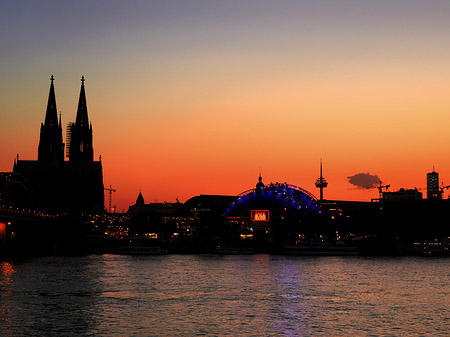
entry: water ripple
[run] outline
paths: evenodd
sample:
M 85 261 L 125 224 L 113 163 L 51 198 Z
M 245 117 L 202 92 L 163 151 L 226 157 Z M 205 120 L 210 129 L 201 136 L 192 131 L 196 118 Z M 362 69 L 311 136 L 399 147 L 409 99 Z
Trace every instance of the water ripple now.
M 244 256 L 176 255 L 137 257 L 109 255 L 93 255 L 84 257 L 44 257 L 18 263 L 0 263 L 0 335 L 25 336 L 302 336 L 446 335 L 450 327 L 450 310 L 448 303 L 449 259 L 401 258 L 327 257 L 291 257 L 260 255 Z

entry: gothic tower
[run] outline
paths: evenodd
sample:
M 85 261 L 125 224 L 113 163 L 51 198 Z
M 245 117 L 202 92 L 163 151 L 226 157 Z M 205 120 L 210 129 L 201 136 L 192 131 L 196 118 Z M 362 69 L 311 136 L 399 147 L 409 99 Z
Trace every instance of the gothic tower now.
M 76 122 L 68 124 L 67 136 L 69 161 L 82 162 L 93 162 L 93 139 L 92 126 L 89 122 L 88 116 L 84 82 L 86 82 L 83 75 L 81 81 L 82 82 L 81 87 L 76 118 Z
M 45 119 L 45 123 L 41 123 L 40 138 L 38 150 L 38 161 L 64 161 L 64 145 L 62 135 L 61 116 L 58 122 L 54 84 L 54 77 L 52 74 L 51 79 L 51 83 Z

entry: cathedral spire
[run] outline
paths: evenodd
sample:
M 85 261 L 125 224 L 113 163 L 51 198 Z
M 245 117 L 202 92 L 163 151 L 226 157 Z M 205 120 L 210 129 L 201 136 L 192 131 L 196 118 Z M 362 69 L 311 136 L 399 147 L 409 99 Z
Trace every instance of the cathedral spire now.
M 80 92 L 78 106 L 76 120 L 76 124 L 77 124 L 82 127 L 85 126 L 89 127 L 89 123 L 87 109 L 86 97 L 84 84 L 85 80 L 84 76 L 82 76 L 81 81 L 82 82 Z
M 43 161 L 51 161 L 53 160 L 64 161 L 64 144 L 62 138 L 62 132 L 61 121 L 58 125 L 58 118 L 56 104 L 56 99 L 54 85 L 54 76 L 52 75 L 50 79 L 51 81 L 47 107 L 44 123 L 41 124 L 40 140 L 38 150 L 38 160 Z
M 57 111 L 56 104 L 56 100 L 54 86 L 54 77 L 55 76 L 51 75 L 51 84 L 49 94 L 47 107 L 45 119 L 45 126 L 50 127 L 57 127 L 58 125 Z
M 93 162 L 93 143 L 92 126 L 89 122 L 88 116 L 85 89 L 85 84 L 84 86 L 85 79 L 83 75 L 80 82 L 82 82 L 80 92 L 78 105 L 76 119 L 75 123 L 70 123 L 68 130 L 68 139 L 70 139 L 69 152 L 69 161 L 89 162 Z

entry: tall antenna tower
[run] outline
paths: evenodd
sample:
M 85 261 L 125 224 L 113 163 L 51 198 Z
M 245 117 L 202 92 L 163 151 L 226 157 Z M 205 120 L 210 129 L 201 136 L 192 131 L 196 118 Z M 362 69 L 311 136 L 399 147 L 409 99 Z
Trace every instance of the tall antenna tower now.
M 323 189 L 327 187 L 328 183 L 323 177 L 322 170 L 322 158 L 320 161 L 320 176 L 316 181 L 315 186 L 320 189 L 320 201 L 323 201 Z

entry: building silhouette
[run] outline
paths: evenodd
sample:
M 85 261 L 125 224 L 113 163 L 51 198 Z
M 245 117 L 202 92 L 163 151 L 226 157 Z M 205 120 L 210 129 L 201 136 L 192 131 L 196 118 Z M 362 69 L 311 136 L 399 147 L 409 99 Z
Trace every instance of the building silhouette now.
M 397 191 L 387 192 L 382 192 L 382 200 L 384 201 L 388 200 L 391 201 L 395 201 L 422 200 L 422 192 L 418 191 L 418 189 L 417 188 L 413 189 L 407 189 L 401 188 Z
M 89 122 L 87 108 L 85 89 L 84 83 L 85 81 L 84 76 L 81 78 L 82 83 L 79 98 L 77 113 L 75 123 L 69 123 L 67 133 L 67 143 L 68 141 L 67 154 L 71 162 L 93 162 L 93 137 L 92 126 Z
M 245 191 L 238 195 L 236 201 L 231 203 L 223 213 L 223 216 L 229 228 L 234 228 L 228 233 L 231 235 L 230 240 L 251 240 L 255 242 L 281 242 L 294 241 L 298 238 L 300 233 L 305 233 L 310 231 L 310 225 L 314 222 L 320 228 L 320 222 L 321 210 L 319 202 L 315 196 L 303 188 L 293 185 L 285 183 L 271 183 L 265 186 L 260 175 L 256 188 Z
M 62 135 L 61 115 L 58 121 L 54 83 L 54 78 L 52 74 L 45 120 L 41 127 L 37 161 L 31 160 L 19 160 L 18 156 L 14 162 L 13 179 L 20 180 L 15 192 L 10 193 L 9 202 L 17 206 L 42 209 L 54 212 L 76 211 L 97 212 L 104 210 L 104 191 L 101 158 L 98 162 L 93 160 L 93 146 L 92 127 L 88 119 L 84 80 L 83 76 L 81 87 L 76 119 L 75 123 L 71 123 L 68 132 L 68 138 L 67 153 L 70 161 L 64 161 L 64 146 Z
M 38 150 L 38 161 L 64 161 L 64 146 L 62 134 L 61 116 L 58 123 L 55 91 L 54 86 L 54 77 L 52 74 L 51 79 L 51 83 L 45 119 L 45 123 L 41 123 L 40 136 L 40 140 Z
M 441 192 L 439 188 L 439 174 L 433 170 L 433 171 L 429 173 L 427 173 L 427 198 L 430 199 L 441 199 Z

